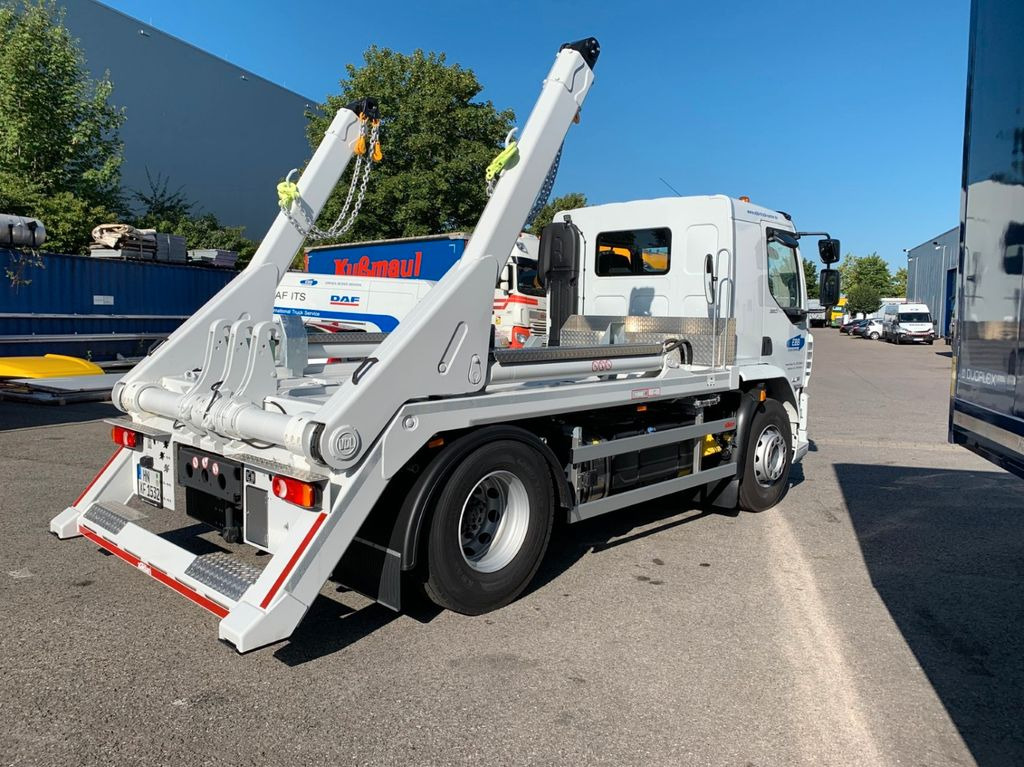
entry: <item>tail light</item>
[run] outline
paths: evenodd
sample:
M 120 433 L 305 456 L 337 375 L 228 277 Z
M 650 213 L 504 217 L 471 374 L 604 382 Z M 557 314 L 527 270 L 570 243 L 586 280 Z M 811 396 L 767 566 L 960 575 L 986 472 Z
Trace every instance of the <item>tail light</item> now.
M 272 479 L 272 488 L 275 496 L 288 502 L 307 508 L 312 508 L 318 504 L 318 490 L 316 485 L 289 477 L 276 475 Z
M 113 426 L 111 432 L 112 441 L 120 446 L 135 450 L 141 446 L 140 434 L 123 426 Z

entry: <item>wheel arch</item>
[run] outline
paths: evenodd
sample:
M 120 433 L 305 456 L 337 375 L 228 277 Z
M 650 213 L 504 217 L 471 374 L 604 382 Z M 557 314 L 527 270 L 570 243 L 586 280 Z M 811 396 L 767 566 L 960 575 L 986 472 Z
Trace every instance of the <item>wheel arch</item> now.
M 563 508 L 571 508 L 573 496 L 561 464 L 552 449 L 535 433 L 521 426 L 509 424 L 499 424 L 449 435 L 437 435 L 450 441 L 437 455 L 433 456 L 421 475 L 413 484 L 398 513 L 393 530 L 392 545 L 401 553 L 402 571 L 410 571 L 417 567 L 422 547 L 423 532 L 429 523 L 432 505 L 445 481 L 459 462 L 473 451 L 483 445 L 498 440 L 515 440 L 533 447 L 545 458 L 556 490 L 558 505 Z
M 746 371 L 740 370 L 741 389 L 745 392 L 749 392 L 760 387 L 764 388 L 768 397 L 777 400 L 782 404 L 790 418 L 795 433 L 800 420 L 799 407 L 795 390 L 782 369 L 773 365 L 758 365 Z

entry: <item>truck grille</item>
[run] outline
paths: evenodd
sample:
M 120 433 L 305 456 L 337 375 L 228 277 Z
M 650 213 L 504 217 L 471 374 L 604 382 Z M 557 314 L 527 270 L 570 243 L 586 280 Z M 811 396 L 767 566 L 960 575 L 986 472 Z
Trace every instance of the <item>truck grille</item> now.
M 529 314 L 529 327 L 531 335 L 536 336 L 546 336 L 547 330 L 546 310 L 538 309 L 536 310 L 531 310 Z

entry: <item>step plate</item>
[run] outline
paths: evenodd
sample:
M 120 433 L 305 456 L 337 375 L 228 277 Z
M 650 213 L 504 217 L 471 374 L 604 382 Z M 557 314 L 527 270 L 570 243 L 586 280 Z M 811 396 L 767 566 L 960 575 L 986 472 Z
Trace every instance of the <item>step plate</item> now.
M 84 520 L 93 524 L 101 528 L 114 535 L 119 534 L 127 523 L 133 520 L 131 520 L 102 505 L 95 502 L 83 516 Z
M 185 575 L 211 588 L 237 602 L 248 588 L 257 580 L 261 573 L 260 569 L 239 561 L 227 553 L 218 552 L 197 557 L 185 571 Z

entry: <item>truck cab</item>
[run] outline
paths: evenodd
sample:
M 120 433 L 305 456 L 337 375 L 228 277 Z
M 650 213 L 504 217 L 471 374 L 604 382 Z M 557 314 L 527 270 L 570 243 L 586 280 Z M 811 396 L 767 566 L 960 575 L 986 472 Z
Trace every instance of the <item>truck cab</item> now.
M 811 366 L 812 337 L 807 326 L 807 296 L 797 234 L 789 215 L 738 199 L 717 195 L 667 198 L 600 205 L 558 213 L 556 222 L 567 216 L 582 231 L 585 244 L 580 268 L 577 313 L 582 315 L 660 317 L 706 317 L 710 320 L 735 319 L 735 357 L 741 380 L 750 385 L 763 382 L 771 395 L 782 401 L 791 419 L 795 461 L 805 454 L 808 446 L 806 428 L 807 388 Z
M 546 332 L 546 293 L 538 278 L 538 263 L 537 258 L 538 238 L 528 234 L 521 234 L 514 250 L 500 274 L 495 290 L 492 319 L 495 329 L 495 343 L 501 347 L 522 348 L 535 337 L 541 340 Z

